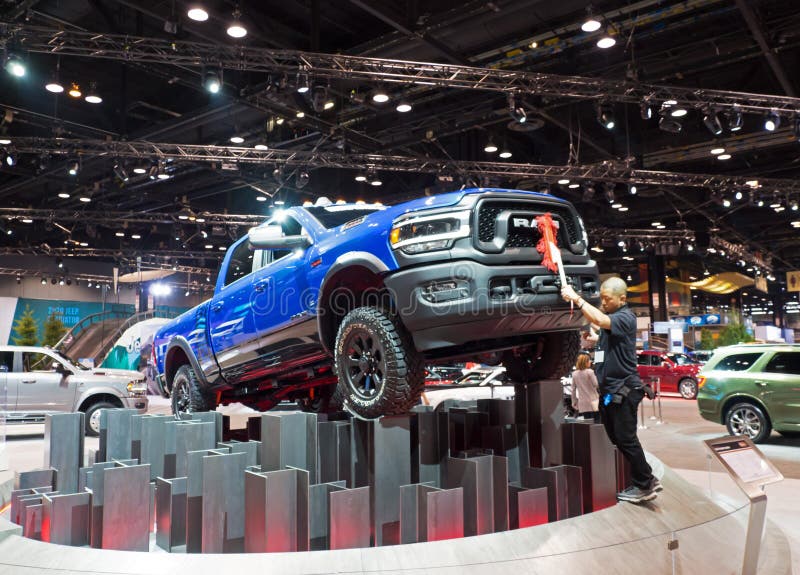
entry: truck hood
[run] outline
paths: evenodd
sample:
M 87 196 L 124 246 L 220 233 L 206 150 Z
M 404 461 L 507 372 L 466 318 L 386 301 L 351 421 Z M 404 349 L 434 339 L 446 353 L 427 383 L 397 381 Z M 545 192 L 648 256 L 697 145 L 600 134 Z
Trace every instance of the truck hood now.
M 98 367 L 91 370 L 93 375 L 104 376 L 110 376 L 124 378 L 127 380 L 142 381 L 146 378 L 142 373 L 134 370 L 114 369 Z
M 381 213 L 385 216 L 390 215 L 394 218 L 407 213 L 438 208 L 446 207 L 458 204 L 466 195 L 477 194 L 481 194 L 493 192 L 512 193 L 527 195 L 534 197 L 546 197 L 551 200 L 556 199 L 556 200 L 565 201 L 553 196 L 530 191 L 496 188 L 467 188 L 465 189 L 423 198 L 416 199 L 389 207 Z

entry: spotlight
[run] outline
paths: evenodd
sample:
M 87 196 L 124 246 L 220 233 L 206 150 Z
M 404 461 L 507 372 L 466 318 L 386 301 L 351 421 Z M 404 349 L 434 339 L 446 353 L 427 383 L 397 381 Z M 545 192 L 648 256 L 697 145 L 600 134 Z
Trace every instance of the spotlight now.
M 765 118 L 764 125 L 764 129 L 771 132 L 779 128 L 781 124 L 781 119 L 779 115 L 773 110 L 768 113 Z
M 372 100 L 377 103 L 385 103 L 390 99 L 388 93 L 381 87 L 377 87 L 372 95 Z
M 236 133 L 232 136 L 231 136 L 229 140 L 230 142 L 238 145 L 244 143 L 245 139 L 237 133 Z
M 367 177 L 364 173 L 358 172 L 355 177 L 355 181 L 359 182 L 363 182 L 367 181 Z
M 397 105 L 396 107 L 396 111 L 402 113 L 406 113 L 411 111 L 412 110 L 412 106 L 410 102 L 406 100 L 401 100 Z
M 713 135 L 718 136 L 723 133 L 723 129 L 722 124 L 717 113 L 709 108 L 704 110 L 702 119 L 705 126 Z
M 310 89 L 309 78 L 307 73 L 303 71 L 298 71 L 296 79 L 296 92 L 303 94 L 307 93 Z
M 123 164 L 118 160 L 114 164 L 113 170 L 115 175 L 120 181 L 125 182 L 129 181 L 129 175 L 127 170 Z
M 737 190 L 734 196 L 736 200 L 741 200 L 743 199 L 743 195 L 742 191 L 739 190 L 738 192 Z
M 612 105 L 609 103 L 598 103 L 597 108 L 597 120 L 602 126 L 608 130 L 612 130 L 616 124 Z
M 7 150 L 5 153 L 5 158 L 4 162 L 7 166 L 11 167 L 15 166 L 17 162 L 17 158 L 15 154 L 12 150 Z
M 730 199 L 727 198 L 723 198 L 722 203 L 723 207 L 728 208 L 730 208 L 732 204 L 731 203 Z
M 8 52 L 6 57 L 4 66 L 7 72 L 13 76 L 20 78 L 25 76 L 26 72 L 26 66 L 24 61 L 21 56 L 13 52 Z
M 315 85 L 312 91 L 311 101 L 312 107 L 316 113 L 322 113 L 325 109 L 325 104 L 328 100 L 328 96 L 327 87 L 320 85 Z
M 509 113 L 514 120 L 519 123 L 525 123 L 527 120 L 527 115 L 525 110 L 522 105 L 517 105 L 516 98 L 515 94 L 511 93 L 508 96 L 508 105 Z
M 227 29 L 227 34 L 232 37 L 238 39 L 245 37 L 247 34 L 247 30 L 242 24 L 240 20 L 241 13 L 238 9 L 233 12 L 234 19 L 231 23 Z
M 68 90 L 68 95 L 73 98 L 79 98 L 83 95 L 78 84 L 76 83 L 72 83 L 69 92 Z
M 721 147 L 717 147 L 719 148 L 714 148 L 709 151 L 713 155 L 717 155 L 724 154 L 725 152 L 725 148 Z
M 47 283 L 47 279 L 43 277 L 41 280 L 41 285 L 46 285 Z
M 209 16 L 208 12 L 200 5 L 194 5 L 189 8 L 187 15 L 191 20 L 201 22 L 208 21 Z
M 674 118 L 678 118 L 683 117 L 687 115 L 688 111 L 687 109 L 681 106 L 676 105 L 676 106 L 670 108 L 670 115 Z
M 743 116 L 739 107 L 735 105 L 732 108 L 725 112 L 725 116 L 728 124 L 728 129 L 733 132 L 741 130 L 743 126 Z
M 335 102 L 332 100 L 326 100 L 323 107 L 324 110 L 328 110 L 333 108 L 334 106 L 335 108 Z
M 640 115 L 643 120 L 648 120 L 652 119 L 653 115 L 653 110 L 649 102 L 643 101 L 640 106 Z
M 310 179 L 309 173 L 305 170 L 301 170 L 297 175 L 295 179 L 296 188 L 301 189 L 307 185 Z
M 221 77 L 221 72 L 211 71 L 206 71 L 203 75 L 203 82 L 202 84 L 205 89 L 212 94 L 216 94 L 220 91 L 222 82 Z
M 604 195 L 606 199 L 609 203 L 614 203 L 615 199 L 614 189 L 616 184 L 607 181 L 604 185 Z
M 80 160 L 73 160 L 68 163 L 68 174 L 71 176 L 77 176 L 80 171 Z
M 494 153 L 498 151 L 498 148 L 491 138 L 490 138 L 484 148 L 485 153 Z
M 659 120 L 659 129 L 666 132 L 676 134 L 680 133 L 682 129 L 682 125 L 681 122 L 673 118 L 669 118 L 663 115 Z
M 505 159 L 511 158 L 512 157 L 512 153 L 508 147 L 504 146 L 503 150 L 499 153 L 499 157 Z
M 21 279 L 22 279 L 20 275 L 17 275 L 16 278 L 16 283 L 19 284 L 21 283 Z
M 92 82 L 87 93 L 85 97 L 85 101 L 92 104 L 97 104 L 102 103 L 102 99 L 97 92 L 96 83 Z
M 57 258 L 56 261 L 57 266 L 59 269 L 63 269 L 64 265 L 63 266 L 63 261 L 61 258 Z
M 636 185 L 632 184 L 630 185 L 629 186 L 629 193 L 632 195 L 636 195 L 638 190 L 637 189 Z

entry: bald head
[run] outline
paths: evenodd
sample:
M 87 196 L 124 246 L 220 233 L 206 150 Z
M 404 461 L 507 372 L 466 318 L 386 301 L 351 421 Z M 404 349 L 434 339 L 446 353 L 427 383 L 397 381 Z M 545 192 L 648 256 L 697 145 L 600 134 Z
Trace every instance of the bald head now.
M 626 296 L 627 290 L 627 285 L 620 277 L 610 277 L 603 282 L 601 286 L 601 291 L 605 291 L 614 296 Z
M 627 295 L 627 285 L 620 277 L 611 277 L 603 282 L 600 289 L 601 303 L 601 310 L 605 313 L 609 314 L 615 312 L 626 303 Z

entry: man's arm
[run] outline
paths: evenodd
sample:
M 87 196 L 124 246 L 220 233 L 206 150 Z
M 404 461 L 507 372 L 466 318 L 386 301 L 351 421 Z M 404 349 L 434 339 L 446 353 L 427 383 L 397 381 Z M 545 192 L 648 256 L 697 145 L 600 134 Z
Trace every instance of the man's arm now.
M 568 285 L 561 288 L 561 293 L 562 297 L 565 301 L 572 302 L 576 305 L 586 319 L 603 329 L 611 329 L 611 323 L 610 317 L 578 295 L 572 287 Z

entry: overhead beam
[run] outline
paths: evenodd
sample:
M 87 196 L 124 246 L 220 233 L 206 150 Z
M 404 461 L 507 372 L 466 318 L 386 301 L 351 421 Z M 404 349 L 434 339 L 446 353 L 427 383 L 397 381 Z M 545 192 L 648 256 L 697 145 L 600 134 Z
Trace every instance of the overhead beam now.
M 684 105 L 698 108 L 711 105 L 720 110 L 736 108 L 745 113 L 763 113 L 773 109 L 786 114 L 800 114 L 800 98 L 719 90 L 656 85 L 634 82 L 509 70 L 361 57 L 355 56 L 237 46 L 221 46 L 204 43 L 60 30 L 0 22 L 0 39 L 15 39 L 24 45 L 28 51 L 79 57 L 167 64 L 175 66 L 200 67 L 213 64 L 223 68 L 268 73 L 282 72 L 290 73 L 302 68 L 320 78 L 340 78 L 375 82 L 398 83 L 508 93 L 537 94 L 551 97 L 596 100 L 600 98 L 627 103 L 638 104 L 646 100 L 657 106 L 669 100 L 676 100 Z
M 18 153 L 47 154 L 54 156 L 68 156 L 167 159 L 175 161 L 202 162 L 222 162 L 240 164 L 346 169 L 361 170 L 368 168 L 390 172 L 439 173 L 446 172 L 454 175 L 539 178 L 547 183 L 563 178 L 585 181 L 599 181 L 660 186 L 699 188 L 721 192 L 729 192 L 735 189 L 750 190 L 752 177 L 746 176 L 685 173 L 635 169 L 622 162 L 607 161 L 589 165 L 543 165 L 522 163 L 466 161 L 413 156 L 342 153 L 315 150 L 303 151 L 274 149 L 262 150 L 240 147 L 160 143 L 137 141 L 77 140 L 53 138 L 14 138 L 13 145 Z M 800 181 L 792 179 L 758 178 L 760 188 L 800 195 Z
M 775 53 L 769 45 L 761 25 L 751 6 L 752 2 L 748 2 L 748 0 L 736 0 L 736 4 L 760 48 L 762 53 L 779 83 L 787 95 L 792 97 L 796 97 L 796 91 L 786 72 Z

